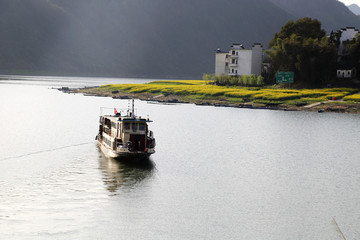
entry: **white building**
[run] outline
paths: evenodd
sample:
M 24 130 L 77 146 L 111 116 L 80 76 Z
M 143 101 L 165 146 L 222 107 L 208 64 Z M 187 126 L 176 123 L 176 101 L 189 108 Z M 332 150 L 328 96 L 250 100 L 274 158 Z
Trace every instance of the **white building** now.
M 339 37 L 339 41 L 338 54 L 339 56 L 343 56 L 348 54 L 347 44 L 354 38 L 355 38 L 356 34 L 358 34 L 360 33 L 358 29 L 355 29 L 355 27 L 347 27 L 338 31 Z
M 334 35 L 333 33 L 331 37 L 334 39 L 338 46 L 338 62 L 337 77 L 343 79 L 348 79 L 355 78 L 357 74 L 357 70 L 354 66 L 354 64 L 349 57 L 350 51 L 349 53 L 348 45 L 351 40 L 354 39 L 357 34 L 360 34 L 359 30 L 358 30 L 353 27 L 347 27 L 337 31 Z
M 215 61 L 215 75 L 220 75 L 225 74 L 234 76 L 241 75 L 250 75 L 252 74 L 257 75 L 261 75 L 263 55 L 263 48 L 260 43 L 255 43 L 251 49 L 246 49 L 240 44 L 233 44 L 231 47 L 229 52 L 221 52 L 219 48 L 216 52 Z
M 350 69 L 345 69 L 347 70 L 338 69 L 337 72 L 337 77 L 340 78 L 352 78 L 356 77 L 356 69 L 354 68 Z

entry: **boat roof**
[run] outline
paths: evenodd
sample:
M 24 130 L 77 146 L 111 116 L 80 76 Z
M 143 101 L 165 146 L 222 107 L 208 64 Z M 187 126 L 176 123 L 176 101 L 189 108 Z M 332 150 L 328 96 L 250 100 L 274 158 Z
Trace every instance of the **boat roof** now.
M 114 108 L 114 114 L 116 115 L 102 115 L 102 117 L 109 119 L 114 122 L 121 121 L 126 122 L 124 121 L 133 122 L 153 122 L 148 118 L 141 118 L 141 116 L 136 116 L 135 111 L 134 104 L 134 100 L 133 98 L 131 99 L 132 103 L 131 109 L 127 109 L 126 114 L 127 115 L 122 116 L 121 112 L 124 111 L 119 109 L 119 111 L 118 112 L 116 108 Z
M 111 121 L 118 122 L 116 121 L 125 122 L 152 122 L 152 120 L 135 116 L 136 117 L 124 116 L 120 116 L 122 115 L 117 116 L 111 115 L 106 115 L 102 116 L 104 117 L 111 120 Z

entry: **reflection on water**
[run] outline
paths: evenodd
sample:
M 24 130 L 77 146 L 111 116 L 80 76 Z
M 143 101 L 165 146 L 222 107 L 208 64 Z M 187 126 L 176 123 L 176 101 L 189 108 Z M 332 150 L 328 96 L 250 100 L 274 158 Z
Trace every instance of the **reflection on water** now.
M 126 162 L 111 158 L 107 158 L 102 154 L 99 148 L 99 159 L 100 169 L 103 175 L 103 180 L 105 184 L 108 191 L 112 193 L 116 193 L 120 188 L 133 188 L 140 184 L 145 180 L 151 178 L 156 168 L 154 164 L 151 159 L 144 159 L 144 161 L 135 163 L 131 162 Z

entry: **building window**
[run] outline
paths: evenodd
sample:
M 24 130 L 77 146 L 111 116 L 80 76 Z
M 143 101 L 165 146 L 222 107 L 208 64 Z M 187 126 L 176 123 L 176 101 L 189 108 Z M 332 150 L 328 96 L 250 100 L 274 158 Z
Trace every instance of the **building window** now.
M 232 54 L 233 55 L 235 55 L 235 51 L 233 49 Z

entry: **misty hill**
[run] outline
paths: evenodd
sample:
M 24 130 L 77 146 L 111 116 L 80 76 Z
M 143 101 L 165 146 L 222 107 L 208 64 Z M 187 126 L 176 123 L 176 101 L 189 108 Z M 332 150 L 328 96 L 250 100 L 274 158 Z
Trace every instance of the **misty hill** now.
M 282 8 L 286 11 L 293 15 L 297 18 L 307 17 L 316 18 L 322 22 L 322 26 L 326 31 L 330 32 L 333 30 L 338 30 L 347 26 L 359 28 L 360 26 L 360 22 L 359 18 L 355 15 L 342 3 L 336 0 L 269 0 L 272 2 Z
M 355 4 L 352 4 L 347 7 L 351 10 L 349 11 L 351 11 L 356 15 L 360 15 L 360 7 L 359 6 Z
M 214 50 L 219 47 L 225 50 L 233 43 L 242 43 L 249 48 L 253 42 L 260 42 L 264 46 L 287 21 L 296 19 L 301 16 L 276 0 L 212 0 L 103 0 L 0 0 L 0 72 L 13 73 L 117 76 L 175 78 L 200 78 L 203 73 L 214 72 Z M 338 14 L 330 17 L 337 12 L 332 7 L 339 7 L 341 13 L 343 5 L 336 5 L 337 0 L 311 0 L 317 8 L 323 7 L 324 19 L 318 18 L 331 30 L 346 26 L 359 26 L 351 23 L 360 22 L 360 18 L 353 21 L 351 12 L 347 9 L 343 16 Z M 329 3 L 331 7 L 324 7 L 320 2 Z M 301 12 L 307 5 L 303 3 L 304 7 L 298 6 Z

